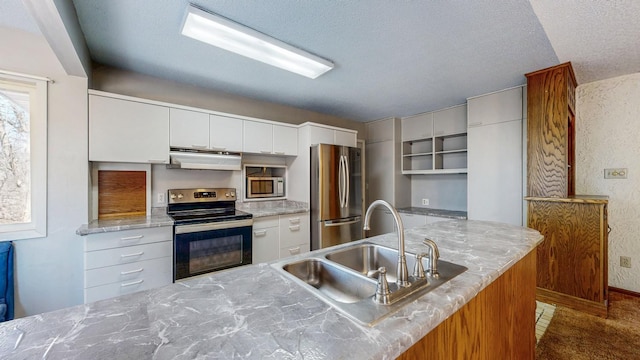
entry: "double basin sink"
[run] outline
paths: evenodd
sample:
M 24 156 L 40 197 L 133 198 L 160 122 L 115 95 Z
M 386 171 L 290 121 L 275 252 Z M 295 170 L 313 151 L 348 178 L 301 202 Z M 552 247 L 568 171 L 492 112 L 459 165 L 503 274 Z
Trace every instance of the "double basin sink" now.
M 399 288 L 396 284 L 397 275 L 398 250 L 367 242 L 333 250 L 329 248 L 323 251 L 315 252 L 312 257 L 294 261 L 288 259 L 272 264 L 275 268 L 310 291 L 316 296 L 357 322 L 371 326 L 399 309 L 403 306 L 448 281 L 467 270 L 465 267 L 441 260 L 437 263 L 439 276 L 433 277 L 427 274 L 426 278 L 411 277 L 416 260 L 416 254 L 405 253 L 409 275 L 410 286 Z M 393 300 L 388 304 L 379 304 L 374 301 L 377 284 L 377 278 L 368 277 L 367 274 L 381 267 L 385 267 L 387 271 L 387 279 Z M 429 261 L 426 257 L 422 259 L 424 269 L 429 269 Z

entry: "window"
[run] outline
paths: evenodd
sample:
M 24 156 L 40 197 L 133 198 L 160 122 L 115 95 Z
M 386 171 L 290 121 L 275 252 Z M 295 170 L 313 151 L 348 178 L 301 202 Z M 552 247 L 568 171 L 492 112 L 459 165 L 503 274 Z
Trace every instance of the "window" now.
M 47 133 L 47 81 L 25 77 L 0 73 L 0 241 L 13 240 L 46 236 L 46 187 L 47 169 L 46 165 Z

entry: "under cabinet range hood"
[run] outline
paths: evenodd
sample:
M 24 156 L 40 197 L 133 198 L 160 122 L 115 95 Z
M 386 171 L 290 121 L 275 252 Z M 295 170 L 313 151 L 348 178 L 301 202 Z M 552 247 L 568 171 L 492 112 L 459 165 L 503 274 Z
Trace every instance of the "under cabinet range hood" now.
M 170 155 L 170 165 L 169 163 L 166 168 L 194 169 L 219 170 L 241 170 L 241 154 L 237 153 L 213 151 L 198 150 L 171 148 Z

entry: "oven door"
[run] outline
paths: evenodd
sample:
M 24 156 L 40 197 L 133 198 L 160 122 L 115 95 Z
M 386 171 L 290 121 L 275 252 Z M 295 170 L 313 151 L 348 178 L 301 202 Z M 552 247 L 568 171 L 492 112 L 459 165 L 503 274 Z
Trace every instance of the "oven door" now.
M 174 280 L 177 280 L 241 265 L 251 264 L 252 254 L 252 219 L 180 225 L 175 225 L 174 230 Z

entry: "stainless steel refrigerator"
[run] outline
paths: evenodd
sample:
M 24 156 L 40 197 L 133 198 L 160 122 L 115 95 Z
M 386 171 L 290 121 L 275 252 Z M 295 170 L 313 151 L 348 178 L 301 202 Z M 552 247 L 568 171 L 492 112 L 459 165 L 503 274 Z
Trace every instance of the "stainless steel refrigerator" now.
M 310 199 L 311 221 L 311 249 L 314 250 L 361 239 L 363 234 L 362 227 L 362 170 L 361 150 L 353 147 L 322 144 L 311 146 L 311 195 Z

